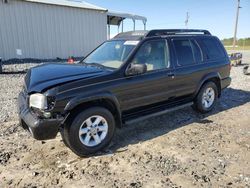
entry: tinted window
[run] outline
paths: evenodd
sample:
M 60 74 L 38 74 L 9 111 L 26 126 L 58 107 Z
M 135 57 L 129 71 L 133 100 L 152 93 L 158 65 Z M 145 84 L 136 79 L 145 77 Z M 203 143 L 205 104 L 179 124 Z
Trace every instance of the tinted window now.
M 202 59 L 202 54 L 201 50 L 196 41 L 192 40 L 191 43 L 192 48 L 196 63 L 197 62 L 202 62 L 203 58 Z
M 206 39 L 201 39 L 202 42 L 206 50 L 206 55 L 209 60 L 221 58 L 225 56 L 224 53 L 224 52 L 221 47 L 217 40 L 213 38 L 204 38 Z
M 166 43 L 165 40 L 152 40 L 154 41 L 149 41 L 144 43 L 140 48 L 135 56 L 133 61 L 132 62 L 132 63 L 139 64 L 146 64 L 148 72 L 149 71 L 163 69 L 169 67 L 169 57 L 168 48 Z
M 191 40 L 185 39 L 174 39 L 173 42 L 175 47 L 178 63 L 178 65 L 182 66 L 194 64 L 194 58 L 192 49 L 192 45 L 190 41 Z

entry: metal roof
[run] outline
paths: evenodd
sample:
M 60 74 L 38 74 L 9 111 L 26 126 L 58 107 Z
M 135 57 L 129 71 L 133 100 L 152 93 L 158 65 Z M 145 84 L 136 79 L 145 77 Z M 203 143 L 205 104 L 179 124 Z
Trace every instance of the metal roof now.
M 22 0 L 24 1 L 36 3 L 39 3 L 53 5 L 64 6 L 76 8 L 89 9 L 94 10 L 107 11 L 107 9 L 97 6 L 94 5 L 83 1 L 78 1 L 74 0 L 76 1 L 70 0 Z
M 128 18 L 134 20 L 140 20 L 144 22 L 142 23 L 146 23 L 147 22 L 147 18 L 145 17 L 133 14 L 123 13 L 111 11 L 108 11 L 107 13 L 108 17 L 108 21 L 110 25 L 120 25 L 120 22 L 125 19 Z

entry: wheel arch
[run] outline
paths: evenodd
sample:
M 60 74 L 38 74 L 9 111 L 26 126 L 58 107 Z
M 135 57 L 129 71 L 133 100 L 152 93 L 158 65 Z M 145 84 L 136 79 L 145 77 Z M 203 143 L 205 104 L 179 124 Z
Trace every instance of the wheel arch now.
M 195 98 L 198 94 L 200 90 L 204 84 L 211 81 L 215 83 L 217 87 L 218 91 L 218 97 L 222 96 L 221 95 L 221 76 L 217 73 L 211 73 L 203 77 L 199 83 L 199 84 L 195 92 L 195 96 L 194 94 Z
M 102 107 L 108 109 L 113 115 L 115 119 L 116 125 L 116 126 L 121 127 L 122 125 L 122 120 L 121 116 L 120 105 L 116 97 L 110 93 L 101 93 L 103 94 L 99 94 L 88 96 L 79 96 L 74 98 L 68 102 L 64 110 L 69 113 L 69 117 L 67 119 L 69 122 L 74 116 L 74 115 L 84 110 L 85 109 L 92 107 Z

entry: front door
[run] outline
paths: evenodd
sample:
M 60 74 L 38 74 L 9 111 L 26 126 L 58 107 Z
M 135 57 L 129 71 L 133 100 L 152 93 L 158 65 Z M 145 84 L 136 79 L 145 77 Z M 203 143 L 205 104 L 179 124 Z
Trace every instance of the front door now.
M 122 81 L 121 86 L 118 91 L 116 91 L 117 96 L 123 111 L 152 104 L 159 102 L 168 100 L 171 97 L 175 95 L 174 90 L 174 75 L 172 67 L 170 63 L 169 52 L 167 43 L 165 39 L 153 39 L 155 40 L 150 40 L 143 43 L 135 55 L 131 63 L 138 64 L 146 64 L 147 68 L 147 72 L 141 75 L 129 76 Z

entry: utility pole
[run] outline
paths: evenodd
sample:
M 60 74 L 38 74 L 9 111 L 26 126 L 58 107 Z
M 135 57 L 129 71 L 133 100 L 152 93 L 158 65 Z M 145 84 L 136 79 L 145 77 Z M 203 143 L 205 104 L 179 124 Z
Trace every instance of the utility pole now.
M 188 28 L 188 24 L 190 16 L 189 17 L 189 12 L 187 12 L 186 15 L 185 26 L 187 30 Z
M 238 23 L 239 13 L 239 9 L 243 7 L 240 7 L 240 0 L 238 0 L 237 8 L 236 15 L 235 29 L 234 33 L 233 48 L 234 50 L 236 45 L 237 39 L 237 33 Z

